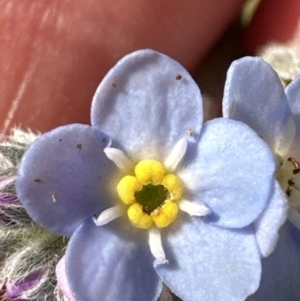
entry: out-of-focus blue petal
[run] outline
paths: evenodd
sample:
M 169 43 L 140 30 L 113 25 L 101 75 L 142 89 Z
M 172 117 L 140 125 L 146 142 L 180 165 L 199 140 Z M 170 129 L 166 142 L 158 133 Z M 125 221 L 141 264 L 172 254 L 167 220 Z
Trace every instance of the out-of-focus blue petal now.
M 286 89 L 286 93 L 289 105 L 295 121 L 296 127 L 296 132 L 300 137 L 300 100 L 299 102 L 300 96 L 300 76 L 299 76 L 291 82 L 287 87 Z
M 212 215 L 206 220 L 220 226 L 238 228 L 246 226 L 253 222 L 259 215 L 267 204 L 274 188 L 274 172 L 276 167 L 273 156 L 268 147 L 257 135 L 257 134 L 246 125 L 240 122 L 228 119 L 220 118 L 205 123 L 203 129 L 198 148 L 194 153 L 188 153 L 179 174 L 188 190 L 185 198 L 205 203 L 212 211 Z
M 86 125 L 74 124 L 60 127 L 41 136 L 24 154 L 19 170 L 19 176 L 16 182 L 16 187 L 19 198 L 34 221 L 56 233 L 69 236 L 86 218 L 99 213 L 108 207 L 111 196 L 113 173 L 115 166 L 104 154 L 103 149 L 109 143 L 109 138 L 97 130 Z
M 288 155 L 296 159 L 296 160 L 300 160 L 300 76 L 299 76 L 287 86 L 286 91 L 287 96 L 288 100 L 293 116 L 296 126 L 296 133 L 295 138 L 292 145 L 289 150 Z
M 96 227 L 92 219 L 86 221 L 73 234 L 67 248 L 66 257 L 66 264 L 67 274 L 72 291 L 76 301 L 121 301 L 125 300 L 136 301 L 156 301 L 162 289 L 162 284 L 159 279 L 152 266 L 153 258 L 146 239 L 147 233 L 143 230 L 135 229 L 130 225 L 126 226 L 127 221 L 120 217 L 120 220 L 116 220 L 105 226 Z
M 99 86 L 93 99 L 91 117 L 92 125 L 111 137 L 115 146 L 125 151 L 135 161 L 147 158 L 163 161 L 178 141 L 185 136 L 193 142 L 201 130 L 203 115 L 202 100 L 199 88 L 187 71 L 176 61 L 160 53 L 150 50 L 140 50 L 132 53 L 124 57 L 107 75 Z M 188 133 L 194 132 L 193 138 Z
M 256 291 L 259 285 L 261 270 L 260 255 L 256 245 L 255 236 L 251 227 L 237 230 L 225 229 L 204 223 L 199 217 L 191 218 L 191 222 L 185 220 L 182 225 L 166 236 L 163 241 L 167 258 L 169 260 L 169 264 L 160 265 L 155 262 L 155 268 L 160 277 L 173 292 L 185 301 L 214 301 L 219 300 L 242 301 L 249 295 Z
M 300 299 L 300 251 L 300 232 L 288 221 L 281 229 L 278 243 L 276 248 L 270 256 L 262 260 L 262 277 L 259 289 L 255 294 L 247 299 L 247 301 L 265 301 L 269 300 L 280 301 L 296 301 Z
M 280 228 L 285 221 L 287 217 L 288 209 L 288 205 L 285 193 L 282 190 L 278 182 L 275 180 L 275 187 L 273 195 L 268 205 L 259 218 L 254 222 L 254 226 L 256 237 L 262 256 L 267 257 L 272 253 L 276 246 L 278 239 L 278 232 Z
M 269 146 L 274 152 L 281 155 L 285 155 L 294 138 L 295 132 L 295 126 L 282 84 L 277 74 L 270 65 L 259 58 L 249 57 L 245 57 L 232 63 L 228 71 L 224 94 L 223 105 L 223 116 L 229 118 L 242 121 L 249 125 Z

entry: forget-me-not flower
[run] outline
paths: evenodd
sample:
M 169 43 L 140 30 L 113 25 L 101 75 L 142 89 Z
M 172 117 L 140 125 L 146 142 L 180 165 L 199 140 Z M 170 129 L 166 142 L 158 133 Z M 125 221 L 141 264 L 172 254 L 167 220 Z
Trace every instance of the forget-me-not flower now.
M 22 160 L 16 185 L 19 197 L 34 220 L 55 233 L 71 236 L 66 253 L 66 272 L 73 296 L 77 301 L 120 300 L 141 301 L 156 300 L 162 290 L 162 281 L 166 283 L 176 295 L 186 301 L 213 301 L 220 300 L 241 301 L 257 290 L 260 281 L 261 269 L 260 243 L 252 226 L 264 213 L 274 189 L 275 161 L 266 144 L 246 125 L 237 121 L 219 118 L 202 124 L 203 115 L 201 94 L 198 87 L 186 70 L 171 58 L 151 50 L 143 50 L 132 53 L 118 62 L 102 81 L 93 99 L 91 115 L 91 126 L 76 124 L 60 127 L 41 136 L 27 151 Z M 286 217 L 283 209 L 275 216 Z M 277 231 L 277 229 L 268 229 L 270 235 Z
M 260 137 L 267 142 L 277 161 L 277 179 L 274 192 L 265 215 L 265 224 L 275 228 L 281 225 L 282 221 L 273 217 L 281 209 L 280 204 L 289 203 L 288 219 L 300 230 L 300 135 L 300 77 L 296 78 L 285 90 L 277 74 L 270 65 L 259 58 L 251 57 L 246 57 L 233 62 L 228 72 L 223 102 L 223 116 L 244 122 L 257 132 Z M 300 251 L 299 247 L 300 235 L 289 223 L 281 231 L 281 237 L 278 247 L 272 255 L 263 261 L 264 270 L 261 288 L 252 300 L 298 300 L 300 296 Z M 277 240 L 277 235 L 273 236 L 257 228 L 256 233 L 257 237 L 263 247 L 262 252 L 268 255 L 273 250 Z
M 298 211 L 300 208 L 300 110 L 300 77 L 296 78 L 285 90 L 277 74 L 271 66 L 259 58 L 250 57 L 246 57 L 234 62 L 229 69 L 225 90 L 223 104 L 223 116 L 229 118 L 244 122 L 257 132 L 262 139 L 266 141 L 276 158 L 278 163 L 277 178 L 280 185 L 276 185 L 275 192 L 283 189 L 284 193 L 280 198 L 284 199 L 287 198 L 290 205 L 289 219 L 300 229 L 300 215 Z

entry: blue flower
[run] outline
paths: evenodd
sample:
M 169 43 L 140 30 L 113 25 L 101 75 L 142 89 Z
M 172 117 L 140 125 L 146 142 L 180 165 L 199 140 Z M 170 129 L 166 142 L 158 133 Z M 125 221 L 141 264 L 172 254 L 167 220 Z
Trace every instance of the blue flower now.
M 266 141 L 277 160 L 277 181 L 279 185 L 276 185 L 274 196 L 278 195 L 283 200 L 288 199 L 290 207 L 289 214 L 289 218 L 300 230 L 300 215 L 298 211 L 300 207 L 300 163 L 300 127 L 300 104 L 299 100 L 300 94 L 300 78 L 295 79 L 285 90 L 277 74 L 269 65 L 259 58 L 246 57 L 234 62 L 231 66 L 228 73 L 223 102 L 223 116 L 227 118 L 243 121 L 256 131 L 261 138 Z M 280 193 L 283 189 L 284 193 Z
M 233 120 L 220 118 L 202 124 L 203 115 L 201 94 L 198 87 L 186 70 L 171 58 L 151 50 L 141 50 L 126 56 L 109 72 L 100 85 L 93 99 L 91 114 L 91 126 L 76 124 L 60 127 L 43 135 L 28 149 L 22 160 L 16 185 L 19 197 L 34 220 L 55 233 L 71 236 L 66 253 L 66 272 L 73 295 L 77 301 L 119 300 L 144 301 L 156 300 L 162 290 L 162 281 L 166 283 L 176 295 L 187 301 L 243 300 L 258 289 L 261 272 L 261 243 L 257 238 L 253 225 L 265 213 L 269 198 L 274 189 L 275 161 L 266 144 L 245 124 Z M 279 213 L 272 214 L 276 219 L 283 220 L 286 213 L 283 208 Z M 271 228 L 266 231 L 272 235 L 275 230 Z
M 277 162 L 276 182 L 275 189 L 264 219 L 265 229 L 272 227 L 277 229 L 283 221 L 273 217 L 284 203 L 289 203 L 288 217 L 289 221 L 282 229 L 278 247 L 272 255 L 263 261 L 263 274 L 260 289 L 255 295 L 253 300 L 298 300 L 300 295 L 299 283 L 300 275 L 300 253 L 299 249 L 300 233 L 293 236 L 291 232 L 293 227 L 290 222 L 300 230 L 300 134 L 300 77 L 296 78 L 285 90 L 276 72 L 260 58 L 246 57 L 232 63 L 228 73 L 223 102 L 223 116 L 229 118 L 245 122 L 267 143 L 272 151 Z M 278 236 L 271 236 L 258 230 L 257 237 L 263 247 L 262 253 L 267 255 L 273 250 Z

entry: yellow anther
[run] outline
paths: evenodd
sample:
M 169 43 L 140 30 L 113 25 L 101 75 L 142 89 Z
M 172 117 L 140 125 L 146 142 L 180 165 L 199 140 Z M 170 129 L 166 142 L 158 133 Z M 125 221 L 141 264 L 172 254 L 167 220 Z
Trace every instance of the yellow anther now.
M 163 179 L 161 184 L 169 191 L 171 198 L 171 200 L 177 201 L 178 200 L 181 198 L 183 191 L 183 186 L 181 181 L 178 177 L 173 174 L 166 174 Z
M 145 185 L 151 183 L 156 185 L 160 184 L 163 179 L 165 174 L 165 170 L 163 166 L 160 162 L 153 160 L 143 160 L 138 163 L 135 167 L 135 173 L 137 178 L 140 182 L 141 184 Z
M 152 218 L 147 214 L 143 211 L 142 205 L 138 204 L 139 203 L 134 203 L 128 208 L 127 213 L 129 219 L 133 225 L 139 228 L 146 229 L 150 228 L 152 226 L 153 222 Z
M 177 204 L 171 201 L 170 202 L 166 202 L 162 207 L 156 210 L 151 213 L 151 216 L 154 222 L 158 228 L 162 228 L 166 227 L 173 222 L 176 218 L 178 214 L 178 209 L 179 211 Z
M 122 201 L 124 203 L 128 205 L 129 205 L 135 202 L 135 192 L 141 190 L 143 186 L 142 185 L 136 178 L 137 177 L 127 175 L 123 177 L 120 181 L 117 186 L 117 190 L 119 197 Z

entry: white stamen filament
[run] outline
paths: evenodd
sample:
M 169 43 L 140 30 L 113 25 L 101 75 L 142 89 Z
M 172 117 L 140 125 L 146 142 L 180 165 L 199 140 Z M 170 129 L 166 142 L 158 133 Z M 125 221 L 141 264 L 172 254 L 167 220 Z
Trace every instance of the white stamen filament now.
M 128 170 L 131 166 L 132 168 L 132 163 L 124 153 L 124 152 L 120 150 L 115 148 L 108 147 L 104 149 L 104 152 L 108 158 L 109 159 L 114 162 L 117 167 L 121 170 Z
M 296 209 L 290 208 L 289 209 L 288 214 L 288 218 L 291 223 L 299 230 L 300 230 L 300 214 Z
M 192 202 L 185 200 L 181 200 L 178 204 L 179 208 L 187 213 L 192 216 L 203 216 L 207 215 L 211 213 L 211 210 L 203 204 Z
M 94 219 L 96 226 L 102 226 L 118 218 L 126 213 L 125 207 L 121 205 L 117 205 L 107 209 L 100 214 L 99 217 Z
M 149 230 L 149 242 L 150 250 L 152 254 L 160 264 L 164 264 L 168 263 L 168 260 L 166 258 L 164 250 L 162 244 L 160 230 L 157 228 L 154 227 Z
M 183 138 L 178 141 L 165 161 L 164 165 L 168 170 L 173 171 L 175 170 L 180 162 L 183 158 L 185 154 L 187 149 L 188 143 L 186 138 Z

